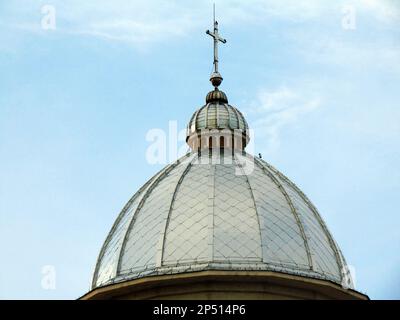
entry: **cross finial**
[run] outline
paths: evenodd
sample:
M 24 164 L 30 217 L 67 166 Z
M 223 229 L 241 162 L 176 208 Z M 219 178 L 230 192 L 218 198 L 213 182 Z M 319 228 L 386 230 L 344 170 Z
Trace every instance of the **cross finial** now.
M 214 71 L 212 75 L 211 76 L 211 81 L 216 88 L 219 86 L 222 81 L 222 77 L 219 73 L 218 68 L 219 59 L 218 61 L 218 42 L 226 43 L 227 41 L 219 35 L 218 30 L 218 23 L 215 18 L 215 3 L 214 5 L 214 31 L 212 32 L 208 30 L 207 29 L 206 34 L 210 35 L 213 39 L 214 41 Z

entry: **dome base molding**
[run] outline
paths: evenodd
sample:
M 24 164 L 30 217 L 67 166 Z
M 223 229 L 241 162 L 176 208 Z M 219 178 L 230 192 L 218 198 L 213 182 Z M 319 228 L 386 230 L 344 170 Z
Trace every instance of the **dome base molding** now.
M 153 299 L 166 300 L 174 299 L 207 300 L 258 300 L 305 299 L 322 300 L 326 299 L 335 300 L 368 300 L 368 296 L 351 289 L 346 289 L 335 283 L 329 281 L 267 271 L 214 271 L 210 270 L 180 274 L 151 276 L 97 288 L 80 298 L 82 300 L 149 300 Z

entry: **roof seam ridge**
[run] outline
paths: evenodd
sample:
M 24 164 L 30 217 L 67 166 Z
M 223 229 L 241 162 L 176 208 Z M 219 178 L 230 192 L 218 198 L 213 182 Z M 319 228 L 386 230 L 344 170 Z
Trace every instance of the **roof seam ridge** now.
M 239 117 L 240 119 L 238 112 L 236 108 L 232 108 L 236 117 L 237 121 L 237 128 L 235 129 L 241 129 L 240 126 L 240 122 Z
M 220 127 L 219 111 L 219 103 L 217 100 L 216 105 L 216 126 L 218 130 Z
M 170 218 L 172 211 L 173 205 L 176 198 L 177 193 L 185 177 L 190 170 L 192 166 L 192 164 L 195 158 L 195 156 L 193 155 L 182 174 L 181 175 L 175 188 L 171 201 L 164 227 L 164 231 L 160 238 L 161 243 L 159 248 L 162 252 L 159 252 L 159 257 L 155 257 L 157 258 L 156 265 L 156 267 L 161 267 L 163 262 L 164 253 L 164 249 L 166 237 L 167 229 L 169 225 Z
M 99 268 L 102 260 L 103 259 L 106 248 L 111 240 L 112 236 L 123 217 L 127 212 L 130 206 L 138 197 L 152 182 L 155 178 L 155 177 L 161 173 L 161 171 L 154 176 L 146 183 L 130 198 L 121 211 L 118 216 L 107 236 L 107 237 L 101 249 L 96 262 L 96 265 L 92 280 L 92 287 L 94 287 L 98 277 Z
M 166 175 L 174 168 L 179 164 L 180 164 L 180 160 L 178 159 L 177 161 L 172 164 L 171 164 L 161 172 L 160 173 L 158 177 L 154 180 L 146 191 L 146 192 L 139 203 L 131 219 L 127 229 L 125 233 L 124 237 L 119 254 L 117 266 L 116 271 L 116 275 L 114 276 L 118 276 L 118 274 L 121 268 L 121 261 L 123 252 L 125 248 L 128 237 L 129 234 L 133 227 L 133 226 L 137 219 L 137 216 L 139 213 L 148 197 L 156 186 L 158 185 L 162 177 Z
M 297 211 L 295 208 L 291 199 L 287 192 L 283 186 L 273 175 L 267 168 L 267 167 L 256 158 L 254 158 L 256 162 L 262 169 L 264 173 L 266 173 L 281 191 L 287 201 L 290 208 L 298 226 L 300 230 L 301 235 L 303 239 L 307 256 L 309 264 L 310 270 L 314 271 L 314 267 L 313 263 L 310 249 L 305 231 Z
M 344 266 L 334 240 L 325 223 L 319 214 L 318 211 L 308 198 L 297 186 L 297 185 L 292 182 L 284 175 L 277 170 L 276 169 L 277 175 L 281 178 L 294 188 L 305 202 L 319 223 L 328 239 L 331 248 L 334 252 L 336 258 L 336 262 L 338 266 L 341 279 L 342 280 L 343 280 L 343 276 Z
M 215 223 L 215 201 L 216 179 L 216 175 L 217 165 L 213 165 L 212 167 L 213 173 L 212 177 L 213 181 L 213 186 L 212 190 L 213 194 L 212 199 L 212 229 L 211 227 L 212 233 L 212 251 L 211 262 L 213 262 L 214 258 L 214 249 Z
M 226 103 L 223 103 L 223 105 L 226 110 L 228 114 L 228 124 L 227 126 L 230 130 L 231 128 L 231 115 L 229 109 L 229 108 Z
M 190 132 L 195 132 L 198 125 L 197 124 L 199 114 L 206 106 L 205 104 L 204 106 L 198 109 L 195 113 L 193 117 L 193 121 L 188 123 L 190 124 L 188 125 L 190 125 L 196 129 L 192 131 L 192 128 L 190 128 Z
M 234 160 L 239 167 L 243 173 L 247 182 L 250 192 L 251 197 L 253 201 L 256 215 L 259 228 L 260 242 L 261 246 L 261 259 L 263 263 L 264 261 L 264 249 L 265 245 L 263 239 L 261 229 L 261 225 L 259 211 L 257 208 L 257 206 L 252 187 L 250 183 L 250 181 L 245 171 L 242 167 L 241 164 L 238 163 L 236 153 L 234 153 L 233 156 L 234 156 Z
M 205 128 L 208 128 L 208 121 L 209 123 L 208 119 L 208 116 L 210 103 L 206 103 L 208 104 L 205 106 Z

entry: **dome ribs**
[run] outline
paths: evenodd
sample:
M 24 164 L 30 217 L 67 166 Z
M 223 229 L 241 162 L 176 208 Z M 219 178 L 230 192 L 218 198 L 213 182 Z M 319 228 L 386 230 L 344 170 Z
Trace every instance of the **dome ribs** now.
M 130 199 L 123 208 L 117 218 L 108 234 L 99 254 L 97 260 L 95 269 L 92 280 L 92 288 L 96 287 L 97 284 L 99 268 L 105 253 L 105 251 L 117 227 L 122 219 L 136 199 L 152 182 L 158 175 L 160 175 L 163 170 L 161 170 L 142 186 Z
M 261 256 L 263 263 L 264 261 L 264 250 L 265 244 L 263 240 L 263 235 L 262 237 L 260 218 L 259 213 L 257 208 L 257 204 L 254 195 L 253 190 L 250 183 L 249 179 L 246 173 L 242 167 L 238 162 L 236 154 L 234 152 L 233 156 L 234 160 L 237 165 L 241 170 L 243 174 L 244 175 L 250 191 L 251 197 L 253 201 L 257 219 L 259 230 L 260 241 L 261 247 Z
M 294 183 L 283 174 L 279 171 L 267 164 L 267 166 L 283 180 L 288 184 L 297 192 L 313 213 L 328 239 L 330 246 L 334 253 L 336 258 L 336 262 L 338 267 L 340 276 L 343 281 L 343 271 L 345 266 L 342 261 L 341 256 L 336 245 L 334 240 L 325 223 L 318 212 L 316 208 L 304 193 L 299 189 L 295 183 Z
M 208 253 L 209 261 L 212 262 L 214 261 L 214 231 L 215 225 L 214 227 L 215 213 L 215 185 L 216 181 L 215 180 L 215 176 L 216 166 L 211 165 L 210 167 L 210 171 L 211 173 L 208 179 L 209 190 L 207 208 L 208 212 Z
M 107 285 L 158 274 L 189 272 L 196 270 L 267 270 L 325 280 L 340 284 L 347 278 L 344 258 L 315 208 L 303 193 L 288 179 L 271 165 L 244 152 L 236 152 L 224 155 L 232 162 L 217 163 L 217 154 L 191 152 L 157 173 L 127 202 L 110 231 L 100 252 L 93 277 L 92 289 Z M 201 209 L 193 199 L 199 193 L 191 194 L 191 188 L 203 193 Z M 199 171 L 196 160 L 208 167 Z M 247 172 L 246 168 L 254 163 L 254 172 Z M 197 232 L 200 228 L 195 226 L 200 220 L 201 226 L 201 236 Z M 202 177 L 201 187 L 193 182 Z M 193 221 L 188 217 L 192 217 L 191 210 L 197 215 Z M 232 242 L 223 237 L 232 235 Z M 163 192 L 167 192 L 168 196 L 162 197 Z M 246 176 L 239 178 L 234 175 Z M 182 214 L 186 217 L 183 221 Z
M 236 108 L 232 108 L 234 112 L 235 116 L 237 120 L 237 129 L 241 129 L 240 126 L 240 119 L 239 121 L 240 116 Z
M 257 164 L 263 171 L 276 185 L 281 191 L 290 207 L 301 233 L 306 251 L 310 270 L 314 270 L 313 267 L 313 263 L 311 255 L 311 253 L 308 242 L 305 232 L 304 228 L 301 222 L 297 212 L 288 194 L 281 183 L 277 180 L 265 166 L 255 157 L 254 156 L 254 160 Z
M 228 116 L 228 128 L 232 129 L 234 128 L 231 128 L 231 117 L 230 112 L 229 108 L 230 109 L 227 105 L 228 104 L 223 103 L 225 104 L 222 104 L 227 112 Z
M 156 259 L 156 267 L 160 267 L 163 265 L 164 249 L 166 237 L 166 234 L 170 219 L 170 217 L 173 207 L 174 203 L 176 199 L 177 193 L 179 189 L 182 184 L 184 178 L 191 168 L 193 161 L 197 158 L 194 156 L 191 157 L 193 158 L 189 160 L 187 165 L 180 178 L 175 188 L 171 201 L 170 206 L 165 222 L 164 226 L 162 228 L 163 232 L 160 236 L 160 238 L 157 250 Z
M 120 271 L 122 258 L 125 248 L 129 234 L 132 229 L 137 217 L 138 212 L 139 213 L 148 197 L 153 190 L 164 177 L 177 166 L 182 162 L 178 160 L 176 162 L 170 165 L 165 169 L 162 172 L 152 183 L 144 195 L 134 213 L 124 236 L 124 239 L 121 246 L 121 247 L 118 260 L 117 268 L 116 270 L 117 276 Z
M 209 111 L 210 103 L 207 103 L 206 107 L 205 108 L 205 128 L 208 128 L 208 121 L 209 123 L 208 115 Z

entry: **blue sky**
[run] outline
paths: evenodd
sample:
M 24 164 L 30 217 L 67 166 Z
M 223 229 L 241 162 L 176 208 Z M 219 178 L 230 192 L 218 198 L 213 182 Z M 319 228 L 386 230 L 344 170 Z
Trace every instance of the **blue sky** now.
M 77 298 L 88 291 L 96 258 L 104 239 L 119 211 L 134 192 L 165 164 L 150 165 L 145 156 L 150 143 L 145 139 L 149 130 L 156 128 L 168 131 L 169 121 L 177 121 L 179 130 L 183 129 L 194 111 L 204 103 L 206 93 L 212 89 L 208 81 L 212 66 L 212 43 L 205 30 L 212 27 L 212 1 L 95 1 L 1 1 L 0 6 L 0 244 L 2 255 L 0 267 L 0 298 L 45 299 Z M 254 131 L 254 151 L 291 178 L 309 197 L 318 208 L 348 261 L 355 269 L 357 289 L 376 299 L 400 299 L 400 215 L 398 202 L 400 193 L 400 4 L 398 0 L 294 1 L 220 1 L 216 2 L 221 34 L 229 41 L 220 50 L 220 70 L 225 79 L 222 86 L 230 101 L 244 113 Z M 54 291 L 43 288 L 44 265 L 54 267 L 56 283 Z M 47 4 L 55 9 L 56 29 L 42 29 Z M 349 29 L 349 16 L 354 23 Z

